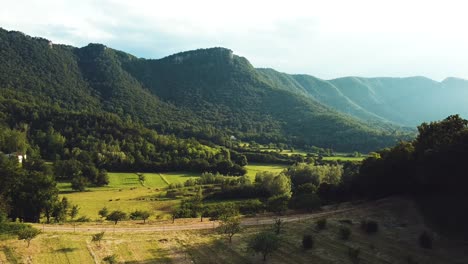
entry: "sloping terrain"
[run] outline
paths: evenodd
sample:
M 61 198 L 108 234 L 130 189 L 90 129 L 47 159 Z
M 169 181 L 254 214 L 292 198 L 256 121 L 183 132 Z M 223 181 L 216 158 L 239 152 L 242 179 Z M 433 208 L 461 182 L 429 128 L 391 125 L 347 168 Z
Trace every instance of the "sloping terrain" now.
M 174 133 L 180 136 L 202 138 L 221 144 L 232 135 L 247 141 L 254 140 L 261 143 L 280 142 L 299 146 L 312 145 L 344 151 L 368 151 L 391 145 L 403 137 L 398 127 L 386 124 L 377 118 L 370 124 L 335 110 L 315 98 L 306 97 L 291 90 L 286 90 L 267 80 L 244 58 L 236 56 L 228 49 L 216 48 L 184 52 L 157 60 L 139 59 L 129 54 L 111 49 L 99 44 L 91 44 L 82 48 L 54 44 L 45 39 L 29 37 L 19 32 L 0 30 L 0 90 L 3 97 L 28 103 L 27 93 L 48 104 L 71 111 L 112 112 L 127 120 L 139 121 L 164 133 Z M 356 107 L 365 116 L 370 115 Z

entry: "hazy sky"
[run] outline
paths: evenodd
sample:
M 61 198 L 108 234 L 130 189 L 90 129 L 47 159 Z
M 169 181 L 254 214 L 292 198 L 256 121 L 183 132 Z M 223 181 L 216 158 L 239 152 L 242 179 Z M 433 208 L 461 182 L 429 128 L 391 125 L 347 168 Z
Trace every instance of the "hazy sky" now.
M 440 81 L 449 75 L 468 79 L 468 5 L 461 1 L 444 0 L 438 1 L 387 0 L 299 1 L 250 1 L 166 0 L 162 1 L 150 0 L 73 0 L 1 0 L 0 27 L 9 30 L 18 30 L 30 35 L 45 37 L 57 43 L 63 43 L 81 47 L 91 42 L 99 43 L 146 58 L 160 58 L 180 51 L 218 46 L 229 48 L 236 54 L 247 57 L 255 67 L 269 67 L 289 73 L 305 73 L 326 79 L 350 75 L 370 77 L 375 76 L 402 76 L 423 75 Z

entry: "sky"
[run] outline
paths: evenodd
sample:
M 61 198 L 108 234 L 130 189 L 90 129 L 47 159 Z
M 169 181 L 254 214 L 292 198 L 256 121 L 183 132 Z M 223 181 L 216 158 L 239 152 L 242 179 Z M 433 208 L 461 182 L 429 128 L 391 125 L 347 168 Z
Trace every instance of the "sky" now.
M 290 0 L 286 1 L 240 0 L 235 1 L 211 0 L 184 1 L 178 0 L 73 0 L 0 0 L 0 28 L 21 31 L 28 35 L 44 37 L 54 42 L 81 47 L 91 43 L 102 43 L 110 47 L 127 52 L 139 57 L 157 59 L 179 52 L 198 48 L 225 47 L 233 50 L 235 54 L 246 57 L 255 67 L 266 67 L 289 73 L 303 73 L 326 79 L 348 76 L 376 77 L 385 76 L 394 77 L 425 76 L 439 81 L 451 76 L 468 79 L 468 2 L 451 0 L 436 1 L 426 0 L 344 0 L 310 1 Z

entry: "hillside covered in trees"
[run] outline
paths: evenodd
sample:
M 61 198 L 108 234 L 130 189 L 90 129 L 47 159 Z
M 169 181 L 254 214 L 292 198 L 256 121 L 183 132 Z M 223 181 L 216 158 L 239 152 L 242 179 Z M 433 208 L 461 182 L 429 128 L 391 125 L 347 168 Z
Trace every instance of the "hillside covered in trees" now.
M 468 80 L 456 78 L 446 78 L 441 83 L 424 77 L 390 78 L 376 78 L 346 77 L 329 80 L 325 80 L 303 74 L 289 74 L 278 72 L 272 69 L 258 69 L 259 74 L 270 84 L 280 89 L 297 93 L 314 99 L 340 112 L 349 114 L 362 120 L 373 123 L 388 122 L 412 127 L 424 122 L 429 122 L 433 120 L 439 120 L 457 112 L 464 117 L 468 116 L 467 100 L 468 96 Z
M 54 44 L 45 39 L 29 37 L 19 32 L 0 30 L 0 95 L 5 98 L 28 104 L 32 97 L 51 107 L 67 111 L 101 113 L 112 112 L 125 121 L 138 122 L 163 134 L 171 134 L 185 138 L 193 137 L 223 145 L 233 135 L 242 140 L 263 143 L 275 142 L 300 147 L 307 145 L 346 151 L 360 151 L 364 152 L 391 145 L 409 135 L 398 127 L 378 121 L 368 124 L 348 115 L 339 112 L 313 98 L 279 88 L 268 81 L 244 58 L 236 56 L 229 49 L 217 48 L 180 53 L 158 60 L 139 59 L 129 54 L 115 50 L 99 44 L 91 44 L 82 48 Z M 3 115 L 10 115 L 7 110 Z

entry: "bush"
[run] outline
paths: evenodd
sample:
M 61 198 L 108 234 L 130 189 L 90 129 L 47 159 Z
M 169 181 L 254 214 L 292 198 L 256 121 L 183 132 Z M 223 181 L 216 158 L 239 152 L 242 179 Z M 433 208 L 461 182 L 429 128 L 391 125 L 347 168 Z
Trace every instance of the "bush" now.
M 76 218 L 76 222 L 91 222 L 91 219 L 85 216 L 83 216 L 77 219 Z
M 314 243 L 314 241 L 312 235 L 303 235 L 302 242 L 303 248 L 307 250 L 307 249 L 311 249 L 313 247 Z
M 433 245 L 433 239 L 431 235 L 426 231 L 424 231 L 419 237 L 419 243 L 422 248 L 428 249 L 432 249 Z
M 370 220 L 363 220 L 361 223 L 361 229 L 368 234 L 370 234 L 378 232 L 378 223 L 376 221 Z
M 319 219 L 316 223 L 316 230 L 322 230 L 326 229 L 327 225 L 327 219 L 325 218 L 321 218 L 323 219 Z
M 104 259 L 103 257 L 103 261 L 108 263 L 111 264 L 117 263 L 117 257 L 114 253 L 114 255 L 110 255 L 105 257 Z
M 339 231 L 339 235 L 341 239 L 345 240 L 349 240 L 349 239 L 351 235 L 351 229 L 349 227 L 343 226 L 341 227 L 340 227 Z

